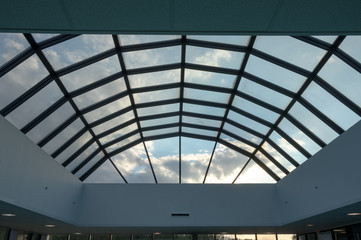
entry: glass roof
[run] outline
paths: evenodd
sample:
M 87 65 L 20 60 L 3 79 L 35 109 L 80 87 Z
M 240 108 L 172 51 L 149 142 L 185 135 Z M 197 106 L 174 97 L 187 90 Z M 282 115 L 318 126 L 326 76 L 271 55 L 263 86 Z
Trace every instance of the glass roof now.
M 3 116 L 66 169 L 86 183 L 232 183 L 275 183 L 286 176 L 361 119 L 361 38 L 357 36 L 301 37 L 279 36 L 189 36 L 135 35 L 86 35 L 20 34 L 0 33 L 0 112 Z

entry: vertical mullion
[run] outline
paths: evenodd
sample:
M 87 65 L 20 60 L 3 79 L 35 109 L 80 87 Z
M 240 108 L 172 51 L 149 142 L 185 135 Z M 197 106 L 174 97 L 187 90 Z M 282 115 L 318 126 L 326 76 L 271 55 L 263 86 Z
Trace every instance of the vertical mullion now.
M 181 71 L 180 80 L 181 84 L 180 87 L 180 104 L 179 123 L 179 183 L 183 182 L 182 181 L 182 158 L 181 160 L 182 152 L 181 144 L 182 136 L 181 138 L 182 132 L 182 121 L 183 109 L 184 89 L 185 66 L 186 52 L 186 37 L 184 34 L 182 37 L 181 60 Z

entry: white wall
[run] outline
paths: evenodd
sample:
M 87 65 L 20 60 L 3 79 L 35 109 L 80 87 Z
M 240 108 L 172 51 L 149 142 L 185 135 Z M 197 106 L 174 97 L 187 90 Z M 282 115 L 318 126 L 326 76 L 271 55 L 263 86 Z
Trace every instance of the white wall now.
M 275 185 L 270 184 L 228 185 L 217 184 L 211 185 L 191 184 L 187 185 L 171 184 L 160 184 L 156 185 L 150 184 L 85 184 L 83 191 L 83 208 L 80 215 L 79 224 L 83 226 L 176 226 L 269 226 L 279 225 L 280 220 L 278 216 L 277 205 L 275 193 Z M 189 213 L 190 217 L 172 217 L 170 213 Z
M 4 118 L 0 115 L 0 200 L 33 211 L 64 221 L 73 222 L 77 211 L 82 183 L 24 135 L 20 132 Z
M 361 122 L 359 122 L 339 137 L 286 177 L 277 183 L 277 190 L 280 206 L 280 213 L 284 224 L 322 213 L 341 207 L 361 201 Z

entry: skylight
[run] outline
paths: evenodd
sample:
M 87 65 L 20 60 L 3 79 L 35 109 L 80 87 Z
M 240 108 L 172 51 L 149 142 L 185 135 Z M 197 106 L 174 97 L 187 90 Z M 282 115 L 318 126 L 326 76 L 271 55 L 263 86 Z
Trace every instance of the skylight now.
M 361 38 L 352 36 L 335 36 L 326 41 L 324 37 L 252 36 L 183 36 L 141 35 L 80 35 L 20 34 L 0 33 L 0 112 L 3 116 L 65 168 L 85 183 L 236 183 L 275 183 L 286 176 L 361 119 Z

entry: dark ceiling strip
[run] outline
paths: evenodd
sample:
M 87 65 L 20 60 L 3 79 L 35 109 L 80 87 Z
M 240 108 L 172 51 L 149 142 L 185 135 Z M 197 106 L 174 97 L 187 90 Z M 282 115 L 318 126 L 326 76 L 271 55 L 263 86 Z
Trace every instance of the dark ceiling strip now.
M 247 157 L 250 157 L 251 155 L 252 154 L 239 147 L 221 138 L 219 138 L 218 142 L 237 152 Z
M 63 97 L 56 102 L 45 110 L 39 115 L 33 119 L 21 129 L 21 133 L 22 132 L 25 134 L 29 132 L 31 130 L 47 117 L 67 102 L 67 98 Z
M 125 92 L 121 92 L 103 100 L 96 102 L 93 104 L 80 110 L 82 114 L 85 114 L 98 109 L 106 105 L 114 102 L 120 99 L 128 96 L 127 91 L 123 91 Z
M 182 122 L 181 124 L 183 127 L 187 127 L 191 128 L 200 129 L 211 131 L 218 132 L 219 128 L 218 127 L 214 127 L 205 125 L 201 125 L 189 123 Z
M 185 80 L 185 71 L 186 51 L 186 42 L 187 40 L 185 35 L 182 35 L 181 59 L 180 83 L 181 84 L 180 89 L 180 96 L 179 113 L 180 111 L 179 118 L 179 130 L 178 128 L 179 134 L 179 139 L 178 144 L 179 149 L 178 153 L 179 157 L 179 181 L 177 182 L 181 183 L 182 181 L 182 139 L 180 134 L 182 133 L 182 127 L 183 105 L 184 94 Z
M 183 132 L 181 134 L 182 137 L 186 137 L 191 138 L 204 140 L 209 141 L 215 141 L 216 139 L 216 137 L 207 136 L 193 133 Z
M 84 159 L 77 167 L 72 170 L 72 174 L 75 174 L 87 164 L 102 151 L 100 150 L 102 149 L 98 148 L 97 149 Z
M 153 115 L 141 116 L 140 115 L 139 120 L 142 122 L 143 121 L 159 119 L 170 117 L 179 116 L 180 114 L 179 110 L 174 112 L 170 112 L 158 114 Z
M 289 104 L 268 132 L 263 140 L 260 144 L 258 148 L 257 147 L 252 155 L 255 156 L 256 153 L 268 139 L 269 143 L 273 142 L 269 138 L 273 131 L 274 131 L 282 120 L 288 113 L 293 106 L 301 97 L 303 93 L 317 75 L 318 73 L 332 55 L 342 41 L 343 41 L 344 37 L 338 37 L 333 45 L 329 49 L 327 52 L 319 62 L 312 72 L 307 75 L 307 78 L 303 85 Z M 288 68 L 289 67 L 301 69 L 293 65 L 273 57 L 269 59 L 283 65 Z M 297 167 L 299 164 L 292 158 L 286 158 Z M 280 150 L 285 153 L 285 152 L 278 147 L 273 146 L 276 150 Z M 257 50 L 256 52 L 260 53 L 268 58 L 267 54 L 262 53 Z M 240 175 L 241 171 L 236 178 L 233 182 L 235 182 Z
M 140 138 L 136 140 L 127 144 L 122 147 L 115 150 L 109 153 L 110 156 L 112 157 L 127 150 L 128 149 L 141 143 L 142 143 L 142 141 Z
M 41 140 L 38 144 L 41 148 L 42 147 L 48 143 L 50 141 L 62 131 L 76 120 L 78 119 L 78 116 L 75 112 L 73 115 L 66 120 L 56 128 L 50 133 Z
M 74 72 L 90 65 L 98 62 L 105 59 L 110 57 L 116 54 L 116 53 L 115 49 L 109 49 L 109 50 L 102 52 L 83 60 L 72 64 L 56 71 L 58 77 L 60 77 L 70 73 Z
M 52 46 L 58 44 L 76 37 L 81 35 L 75 34 L 60 34 L 45 40 L 38 43 L 38 45 L 40 49 L 44 49 Z
M 243 110 L 233 106 L 231 106 L 231 110 L 239 114 L 255 121 L 259 123 L 268 127 L 272 127 L 272 123 L 269 122 L 261 118 L 254 115 Z
M 65 87 L 59 78 L 59 77 L 45 56 L 33 38 L 31 34 L 24 34 L 24 35 L 32 47 L 36 52 L 37 55 L 55 81 L 62 92 L 67 99 L 68 97 L 68 102 L 69 102 L 84 125 L 86 130 L 88 131 L 95 140 L 97 144 L 102 150 L 106 158 L 108 158 L 112 163 L 112 161 L 105 150 L 104 149 L 91 128 L 89 126 L 87 122 L 72 99 L 71 99 L 69 94 Z M 116 167 L 117 171 L 126 183 L 126 179 L 124 177 Z
M 233 126 L 245 131 L 253 135 L 262 139 L 264 138 L 264 135 L 255 130 L 245 126 L 228 118 L 227 118 L 226 122 L 229 124 L 233 125 Z
M 320 111 L 305 99 L 301 96 L 298 100 L 299 104 L 300 103 L 307 109 L 311 112 L 317 117 L 321 120 L 333 130 L 337 133 L 341 135 L 344 131 L 341 127 L 332 120 L 330 118 Z
M 139 108 L 156 107 L 163 105 L 178 103 L 179 103 L 179 98 L 175 98 L 173 99 L 169 99 L 156 101 L 141 103 L 136 104 L 136 108 L 138 109 Z
M 225 68 L 210 66 L 203 65 L 199 64 L 189 63 L 185 63 L 185 68 L 188 69 L 202 71 L 210 72 L 214 73 L 218 73 L 231 75 L 235 75 L 235 76 L 239 74 L 239 70 Z
M 75 159 L 81 154 L 89 147 L 94 143 L 95 143 L 95 139 L 93 138 L 90 139 L 90 140 L 77 150 L 69 157 L 62 163 L 62 166 L 66 167 L 67 166 Z
M 227 135 L 243 143 L 244 144 L 249 146 L 253 148 L 256 148 L 258 145 L 255 143 L 236 134 L 229 131 L 223 128 L 222 131 L 222 133 Z M 228 140 L 223 139 L 226 141 Z M 250 152 L 249 154 L 251 154 Z M 222 134 L 221 135 L 222 137 Z
M 352 101 L 346 96 L 341 93 L 324 80 L 319 77 L 315 77 L 314 81 L 329 93 L 338 100 L 358 115 L 361 116 L 361 107 Z
M 209 91 L 211 91 L 219 93 L 223 93 L 230 94 L 232 93 L 232 89 L 228 88 L 219 87 L 207 85 L 198 84 L 194 83 L 186 82 L 184 83 L 184 87 L 194 89 Z
M 86 86 L 80 88 L 69 93 L 72 98 L 74 98 L 85 93 L 103 86 L 120 78 L 123 77 L 123 73 L 122 72 L 118 72 L 118 73 L 113 74 L 102 79 L 92 83 Z
M 188 37 L 187 41 L 187 45 L 191 46 L 207 48 L 218 49 L 229 51 L 242 52 L 246 52 L 247 50 L 247 46 L 244 46 L 231 44 L 216 42 L 211 42 L 202 40 L 190 39 Z
M 270 104 L 259 99 L 249 95 L 243 92 L 239 91 L 237 91 L 236 95 L 253 103 L 258 105 L 262 107 L 278 114 L 282 114 L 283 110 L 279 108 L 274 106 L 275 105 Z
M 211 115 L 197 113 L 185 111 L 183 111 L 183 116 L 185 116 L 197 118 L 210 119 L 208 120 L 222 121 L 223 117 Z
M 258 50 L 254 49 L 252 51 L 252 55 L 256 56 L 262 59 L 277 65 L 284 68 L 301 75 L 306 77 L 310 75 L 311 73 L 309 71 L 285 61 L 268 54 Z
M 15 68 L 33 55 L 36 52 L 30 47 L 29 47 L 10 60 L 5 63 L 4 65 L 0 66 L 0 78 Z
M 83 181 L 92 173 L 100 166 L 106 161 L 109 159 L 105 156 L 103 156 L 100 160 L 95 163 L 91 168 L 82 175 L 79 178 L 80 181 Z
M 287 175 L 289 172 L 281 163 L 274 158 L 266 151 L 262 148 L 261 147 L 259 151 L 270 161 L 283 172 Z
M 141 129 L 142 132 L 147 131 L 151 131 L 163 129 L 170 128 L 178 127 L 179 129 L 179 122 L 174 122 L 176 123 L 171 123 L 159 125 L 150 126 L 142 128 Z
M 309 129 L 306 127 L 295 118 L 289 113 L 284 117 L 288 120 L 300 130 L 312 140 L 322 148 L 326 146 L 327 144 L 320 138 L 314 133 Z
M 140 132 L 138 131 L 140 130 L 136 129 L 132 131 L 122 135 L 121 136 L 110 141 L 103 144 L 104 148 L 107 148 L 113 145 L 121 142 L 134 135 L 136 135 Z
M 92 122 L 89 125 L 93 128 L 104 123 L 122 115 L 130 111 L 132 111 L 132 107 L 130 106 L 127 107 L 120 110 L 106 116 Z
M 181 67 L 181 63 L 170 63 L 172 64 L 156 65 L 158 66 L 143 67 L 139 68 L 127 69 L 127 74 L 128 76 L 142 74 L 157 72 L 162 71 L 166 71 L 180 69 Z
M 0 114 L 4 116 L 4 117 L 14 110 L 33 96 L 53 81 L 52 77 L 50 76 L 48 76 L 42 80 L 32 87 L 27 91 L 20 96 L 9 104 L 4 108 L 0 111 Z
M 120 45 L 120 43 L 117 35 L 113 35 L 113 42 L 114 42 L 118 58 L 121 67 L 124 75 L 123 77 L 125 82 L 128 94 L 131 104 L 135 118 L 137 126 L 139 131 L 140 137 L 143 143 L 144 148 L 148 159 L 149 164 L 151 168 L 155 183 L 158 183 L 153 167 L 151 161 L 147 148 L 144 142 L 144 138 L 143 134 L 141 130 L 140 120 L 139 120 L 137 111 L 134 98 L 128 77 L 125 63 L 123 57 L 123 49 Z
M 227 104 L 222 103 L 212 102 L 201 100 L 191 99 L 185 98 L 183 99 L 184 103 L 186 103 L 200 105 L 214 107 L 218 108 L 222 108 L 222 109 L 227 107 Z
M 287 133 L 285 133 L 278 125 L 275 129 L 276 132 L 287 141 L 293 146 L 302 154 L 307 158 L 307 159 L 311 157 L 312 155 L 295 140 L 291 137 L 289 137 Z
M 150 141 L 162 139 L 168 138 L 177 137 L 179 136 L 179 132 L 177 131 L 178 132 L 168 133 L 162 134 L 150 136 L 144 137 L 144 141 Z
M 161 48 L 170 47 L 179 46 L 182 44 L 182 40 L 179 38 L 180 39 L 175 39 L 162 41 L 145 43 L 130 45 L 128 45 L 122 46 L 122 50 L 120 51 L 124 52 L 122 53 L 135 51 L 148 50 Z
M 171 89 L 175 88 L 179 88 L 181 87 L 181 83 L 179 82 L 175 82 L 177 83 L 171 83 L 159 85 L 149 86 L 138 88 L 132 88 L 131 90 L 132 94 L 141 93 L 156 91 L 163 90 Z

